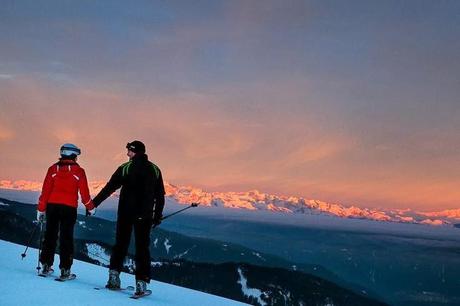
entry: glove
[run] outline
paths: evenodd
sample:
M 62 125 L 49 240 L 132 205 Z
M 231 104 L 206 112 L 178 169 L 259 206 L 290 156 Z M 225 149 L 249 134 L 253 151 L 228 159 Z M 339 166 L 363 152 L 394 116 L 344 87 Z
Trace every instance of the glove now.
M 96 206 L 95 206 L 93 201 L 91 199 L 89 202 L 85 204 L 86 208 L 86 215 L 87 217 L 90 216 L 94 215 L 96 212 Z
M 45 221 L 45 212 L 41 212 L 37 210 L 37 218 L 36 218 L 39 223 L 40 221 L 40 223 Z
M 90 210 L 86 209 L 86 216 L 91 216 L 95 215 L 96 211 L 96 208 L 94 208 Z

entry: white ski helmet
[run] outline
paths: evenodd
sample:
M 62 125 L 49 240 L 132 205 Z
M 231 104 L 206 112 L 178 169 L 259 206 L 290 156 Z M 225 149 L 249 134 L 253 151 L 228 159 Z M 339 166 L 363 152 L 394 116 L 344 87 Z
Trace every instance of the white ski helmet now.
M 74 155 L 76 156 L 81 154 L 81 150 L 75 145 L 73 144 L 67 143 L 63 145 L 62 145 L 60 149 L 60 155 L 63 156 L 70 156 Z

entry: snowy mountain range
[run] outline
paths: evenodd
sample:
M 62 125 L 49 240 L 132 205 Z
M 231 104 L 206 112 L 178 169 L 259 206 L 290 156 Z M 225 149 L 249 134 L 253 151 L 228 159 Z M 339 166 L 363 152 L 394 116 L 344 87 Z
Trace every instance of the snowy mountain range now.
M 189 204 L 193 202 L 200 202 L 201 206 L 214 207 L 254 211 L 269 211 L 286 214 L 323 215 L 335 216 L 343 218 L 353 218 L 392 222 L 412 223 L 432 225 L 451 225 L 457 223 L 460 219 L 460 209 L 439 211 L 440 212 L 419 212 L 408 209 L 384 210 L 366 208 L 362 208 L 355 206 L 346 206 L 334 203 L 329 203 L 324 201 L 291 196 L 285 196 L 269 194 L 254 190 L 243 192 L 208 192 L 202 189 L 189 186 L 178 186 L 165 182 L 166 196 L 180 204 Z M 15 181 L 5 180 L 0 180 L 0 188 L 7 189 L 35 191 L 41 191 L 41 183 L 37 182 L 22 180 Z M 90 182 L 90 189 L 92 194 L 96 194 L 105 184 L 105 181 Z

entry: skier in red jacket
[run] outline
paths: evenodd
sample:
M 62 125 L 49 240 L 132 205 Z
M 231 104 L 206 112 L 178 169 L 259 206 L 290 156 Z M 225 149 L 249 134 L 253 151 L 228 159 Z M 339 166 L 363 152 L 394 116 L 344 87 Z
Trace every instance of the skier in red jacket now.
M 77 217 L 78 193 L 80 193 L 81 199 L 87 210 L 94 211 L 94 206 L 90 196 L 85 170 L 76 163 L 77 157 L 81 152 L 79 148 L 72 144 L 64 144 L 60 149 L 60 153 L 61 157 L 58 162 L 49 167 L 43 185 L 37 209 L 37 221 L 42 222 L 46 219 L 46 227 L 40 261 L 42 265 L 41 274 L 46 275 L 53 273 L 52 268 L 58 235 L 59 232 L 60 256 L 60 261 L 61 279 L 67 279 L 71 277 L 70 271 L 73 259 L 74 244 L 73 237 L 74 227 Z

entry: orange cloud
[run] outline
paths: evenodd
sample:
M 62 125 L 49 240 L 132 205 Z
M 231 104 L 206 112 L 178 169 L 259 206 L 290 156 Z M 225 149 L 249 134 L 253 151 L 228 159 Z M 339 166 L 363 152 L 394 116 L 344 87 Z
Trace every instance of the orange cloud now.
M 14 132 L 12 130 L 0 125 L 0 141 L 3 141 L 12 139 L 14 136 Z
M 330 142 L 321 142 L 315 143 L 305 144 L 289 153 L 282 161 L 283 166 L 289 167 L 293 167 L 302 165 L 309 162 L 312 162 L 334 157 L 339 154 L 348 147 L 344 140 L 340 140 L 334 141 L 331 140 Z

